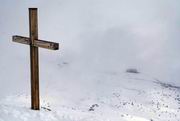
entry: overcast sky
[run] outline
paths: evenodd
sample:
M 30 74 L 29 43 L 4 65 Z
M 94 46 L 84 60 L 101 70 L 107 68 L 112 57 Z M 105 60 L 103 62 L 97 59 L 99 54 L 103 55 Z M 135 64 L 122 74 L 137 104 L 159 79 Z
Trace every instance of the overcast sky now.
M 30 0 L 0 0 L 0 58 L 0 88 L 15 84 L 16 83 L 20 83 L 18 89 L 22 85 L 26 84 L 29 80 L 29 46 L 18 44 L 12 42 L 12 35 L 29 36 L 28 9 L 30 7 L 38 7 L 39 19 L 39 38 L 42 39 L 58 42 L 60 43 L 60 50 L 56 52 L 41 49 L 40 56 L 42 66 L 46 65 L 46 69 L 51 68 L 55 68 L 59 63 L 66 62 L 76 65 L 73 67 L 86 70 L 111 71 L 123 71 L 127 68 L 137 68 L 142 72 L 165 81 L 180 84 L 180 38 L 180 0 Z M 28 79 L 25 82 L 24 79 Z

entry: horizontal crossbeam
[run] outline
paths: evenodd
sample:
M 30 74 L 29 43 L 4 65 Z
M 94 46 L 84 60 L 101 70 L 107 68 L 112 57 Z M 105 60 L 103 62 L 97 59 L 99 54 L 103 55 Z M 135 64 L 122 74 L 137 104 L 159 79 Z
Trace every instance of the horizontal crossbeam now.
M 54 50 L 58 50 L 59 48 L 59 43 L 51 42 L 43 40 L 35 40 L 32 46 L 44 48 Z M 23 44 L 30 45 L 31 45 L 30 38 L 16 35 L 12 37 L 14 38 L 12 39 L 14 43 L 15 42 Z

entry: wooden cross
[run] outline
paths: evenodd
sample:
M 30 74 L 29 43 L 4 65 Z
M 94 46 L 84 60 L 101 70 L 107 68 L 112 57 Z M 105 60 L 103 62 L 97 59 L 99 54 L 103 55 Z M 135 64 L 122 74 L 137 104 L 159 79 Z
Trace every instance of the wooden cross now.
M 54 50 L 58 50 L 59 48 L 59 43 L 52 42 L 41 40 L 38 39 L 38 27 L 37 8 L 29 8 L 29 25 L 30 35 L 29 39 L 28 37 L 16 36 L 18 35 L 13 36 L 13 41 L 16 42 L 24 44 L 30 45 L 30 53 L 31 77 L 31 108 L 34 110 L 40 110 L 40 106 L 39 91 L 39 62 L 38 51 L 38 47 Z

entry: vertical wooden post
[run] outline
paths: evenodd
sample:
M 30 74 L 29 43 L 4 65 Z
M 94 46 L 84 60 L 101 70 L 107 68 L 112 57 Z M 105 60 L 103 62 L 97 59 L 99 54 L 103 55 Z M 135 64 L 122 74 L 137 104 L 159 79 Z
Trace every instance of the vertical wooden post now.
M 29 8 L 29 20 L 30 36 L 30 55 L 31 71 L 31 108 L 34 110 L 40 110 L 40 106 L 39 91 L 39 64 L 38 60 L 39 62 L 38 51 L 38 47 L 33 46 L 34 44 L 35 38 L 37 41 L 38 37 L 38 23 L 37 12 L 37 8 Z

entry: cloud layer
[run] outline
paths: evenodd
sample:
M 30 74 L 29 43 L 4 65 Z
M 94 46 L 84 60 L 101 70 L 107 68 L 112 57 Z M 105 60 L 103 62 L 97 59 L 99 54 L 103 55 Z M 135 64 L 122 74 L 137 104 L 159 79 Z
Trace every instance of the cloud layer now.
M 11 84 L 24 85 L 29 82 L 29 70 L 22 70 L 25 68 L 29 68 L 29 49 L 27 46 L 16 44 L 11 42 L 11 36 L 15 34 L 24 36 L 28 36 L 28 7 L 39 7 L 39 38 L 60 42 L 60 51 L 54 53 L 46 50 L 41 50 L 42 66 L 55 67 L 59 63 L 65 61 L 69 63 L 74 64 L 74 68 L 85 70 L 112 71 L 123 71 L 127 68 L 131 67 L 139 69 L 140 71 L 163 80 L 180 84 L 179 82 L 180 62 L 179 46 L 180 30 L 180 1 L 176 0 L 75 0 L 77 1 L 69 0 L 45 0 L 19 1 L 1 0 L 0 9 L 0 13 L 1 17 L 0 22 L 1 29 L 0 30 L 0 56 L 0 69 L 1 67 L 0 76 L 1 88 Z

